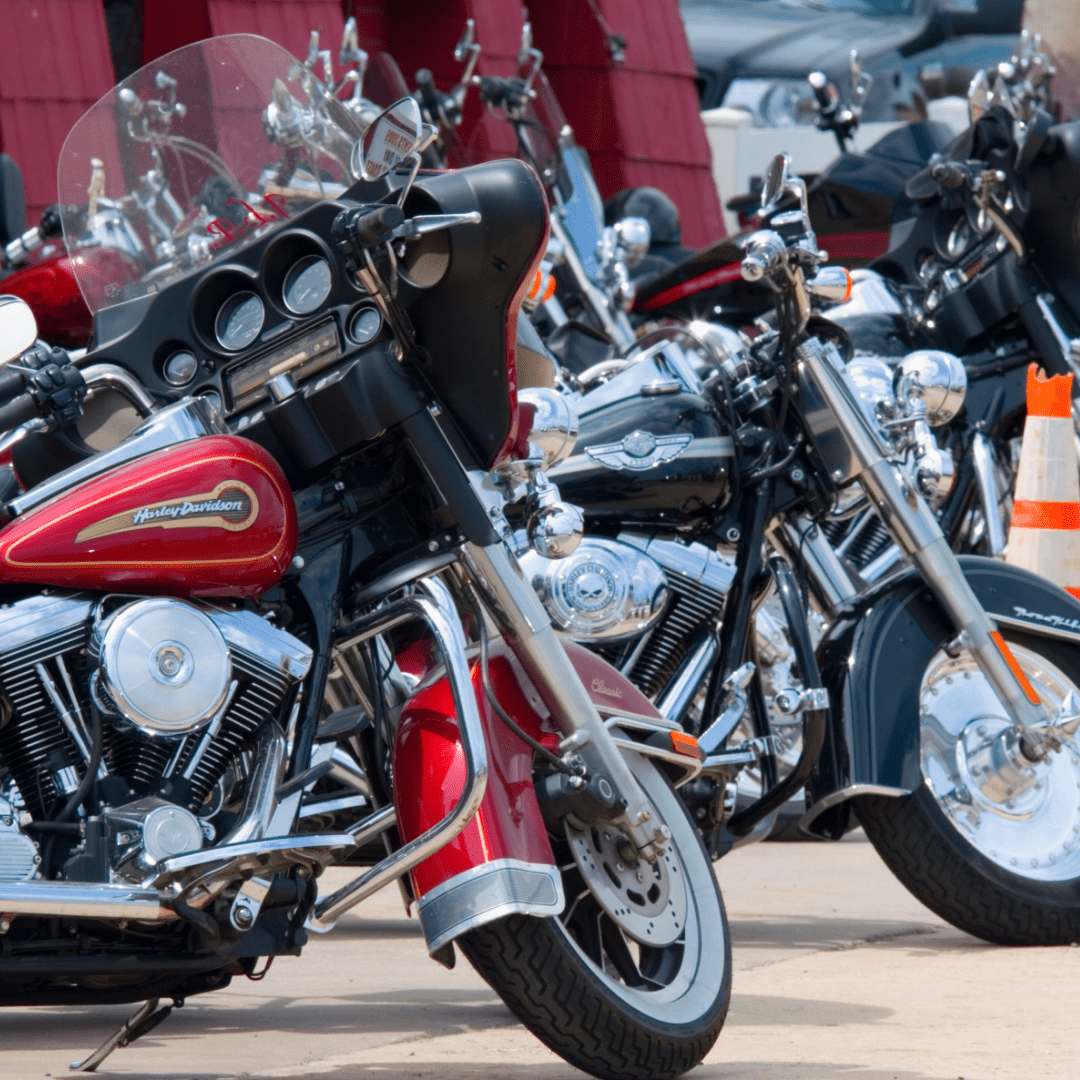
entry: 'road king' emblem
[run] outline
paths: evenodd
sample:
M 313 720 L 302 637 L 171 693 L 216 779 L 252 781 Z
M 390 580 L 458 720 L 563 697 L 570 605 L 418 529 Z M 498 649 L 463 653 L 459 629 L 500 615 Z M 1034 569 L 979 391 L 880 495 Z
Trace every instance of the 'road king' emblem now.
M 678 457 L 694 439 L 690 434 L 658 436 L 646 431 L 636 430 L 623 438 L 620 442 L 587 447 L 585 452 L 603 466 L 615 470 L 643 471 Z
M 244 531 L 252 525 L 258 515 L 259 504 L 256 494 L 247 484 L 234 480 L 220 482 L 211 492 L 190 495 L 134 508 L 101 520 L 83 529 L 76 535 L 75 543 L 80 543 L 115 534 L 151 528 L 219 528 L 232 532 Z

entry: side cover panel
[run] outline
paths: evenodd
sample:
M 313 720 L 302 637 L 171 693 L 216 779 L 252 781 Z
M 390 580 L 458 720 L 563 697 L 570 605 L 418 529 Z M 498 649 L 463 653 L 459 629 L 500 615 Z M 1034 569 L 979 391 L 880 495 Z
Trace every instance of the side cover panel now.
M 0 582 L 22 582 L 99 590 L 111 588 L 186 596 L 254 596 L 275 585 L 295 554 L 297 530 L 295 504 L 281 469 L 266 451 L 245 439 L 222 435 L 195 440 L 138 459 L 59 496 L 0 530 Z
M 859 795 L 858 785 L 873 785 L 901 792 L 914 790 L 922 781 L 919 754 L 918 698 L 922 675 L 935 652 L 956 632 L 920 576 L 913 570 L 836 622 L 819 647 L 818 660 L 831 703 L 831 723 L 818 765 L 808 785 L 807 801 L 812 813 L 823 800 L 826 805 L 809 826 L 812 833 L 837 839 L 850 825 L 850 798 Z M 965 577 L 986 611 L 1030 626 L 1034 635 L 1058 628 L 1080 633 L 1080 602 L 1042 577 L 999 561 L 975 556 L 959 556 Z

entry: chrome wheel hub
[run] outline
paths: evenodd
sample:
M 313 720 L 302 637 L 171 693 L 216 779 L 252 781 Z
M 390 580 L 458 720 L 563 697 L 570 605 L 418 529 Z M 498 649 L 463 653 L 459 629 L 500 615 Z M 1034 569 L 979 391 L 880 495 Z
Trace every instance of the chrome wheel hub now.
M 1080 746 L 1074 738 L 1062 739 L 1060 751 L 1049 753 L 1042 761 L 1030 762 L 1020 751 L 1018 734 L 973 658 L 966 651 L 953 658 L 941 650 L 928 665 L 920 691 L 921 766 L 924 780 L 957 830 L 985 856 L 1007 870 L 1035 880 L 1054 881 L 1080 876 Z M 1059 712 L 1069 692 L 1078 689 L 1059 669 L 1037 653 L 1012 644 L 1011 650 L 1044 703 Z
M 567 838 L 576 864 L 590 890 L 607 913 L 626 934 L 645 945 L 664 946 L 676 942 L 686 926 L 687 895 L 680 861 L 671 842 L 665 845 L 663 855 L 651 864 L 640 858 L 625 858 L 633 850 L 627 838 L 614 826 L 603 824 L 581 831 L 566 825 Z

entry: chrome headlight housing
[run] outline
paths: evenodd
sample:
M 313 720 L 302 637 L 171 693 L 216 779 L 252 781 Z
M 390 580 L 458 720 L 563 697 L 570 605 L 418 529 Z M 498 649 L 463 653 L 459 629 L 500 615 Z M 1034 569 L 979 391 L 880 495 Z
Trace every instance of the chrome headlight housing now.
M 893 386 L 897 400 L 911 414 L 925 407 L 925 421 L 932 427 L 942 426 L 950 422 L 962 408 L 966 394 L 967 380 L 966 371 L 960 359 L 953 354 L 937 350 L 920 350 L 910 354 L 900 363 L 895 372 Z

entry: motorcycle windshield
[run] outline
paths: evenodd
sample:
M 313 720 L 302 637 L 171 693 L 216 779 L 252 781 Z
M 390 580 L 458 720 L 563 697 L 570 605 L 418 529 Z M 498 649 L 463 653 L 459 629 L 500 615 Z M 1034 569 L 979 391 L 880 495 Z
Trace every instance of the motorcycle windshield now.
M 63 230 L 75 276 L 92 313 L 158 290 L 188 270 L 231 257 L 239 247 L 278 228 L 314 202 L 337 197 L 356 180 L 350 167 L 352 149 L 362 130 L 358 121 L 309 70 L 278 44 L 254 35 L 230 35 L 192 44 L 162 57 L 125 79 L 93 106 L 71 130 L 61 152 L 58 170 L 58 192 Z
M 553 192 L 556 209 L 590 279 L 598 283 L 603 276 L 596 254 L 604 226 L 603 204 L 586 151 L 561 135 L 567 126 L 566 117 L 546 76 L 540 72 L 534 82 L 535 95 L 531 108 L 534 122 L 524 128 L 524 137 L 529 140 L 531 150 Z

